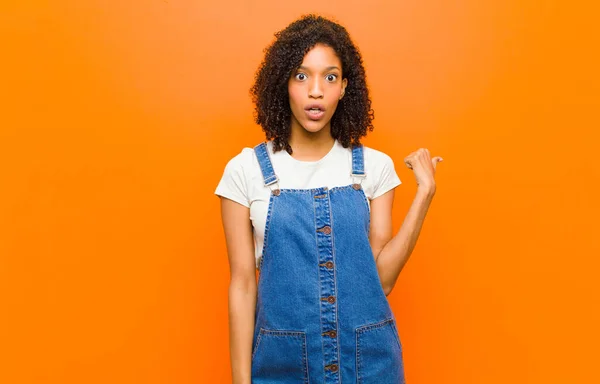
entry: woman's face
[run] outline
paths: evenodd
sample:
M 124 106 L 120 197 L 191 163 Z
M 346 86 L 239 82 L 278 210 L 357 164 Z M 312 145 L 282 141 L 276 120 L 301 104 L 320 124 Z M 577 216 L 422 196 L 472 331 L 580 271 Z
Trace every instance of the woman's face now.
M 292 113 L 292 131 L 301 128 L 312 133 L 318 132 L 324 129 L 330 131 L 330 121 L 340 100 L 344 93 L 347 83 L 347 79 L 342 79 L 342 70 L 341 61 L 331 47 L 321 44 L 316 44 L 304 57 L 301 65 L 296 72 L 292 73 L 288 83 L 290 106 Z

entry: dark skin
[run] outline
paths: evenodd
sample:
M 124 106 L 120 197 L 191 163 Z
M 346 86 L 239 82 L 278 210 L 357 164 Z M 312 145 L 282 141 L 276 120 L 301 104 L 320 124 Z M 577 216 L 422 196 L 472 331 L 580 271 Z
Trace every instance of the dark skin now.
M 300 68 L 292 74 L 288 82 L 289 103 L 292 114 L 289 143 L 293 150 L 293 158 L 305 161 L 316 161 L 323 157 L 331 148 L 334 142 L 331 132 L 331 118 L 347 87 L 347 80 L 341 78 L 342 66 L 341 61 L 332 48 L 322 44 L 318 44 L 306 54 Z M 233 384 L 251 383 L 251 354 L 257 289 L 253 234 L 249 208 L 226 198 L 221 198 L 221 209 L 231 275 L 229 291 L 230 350 Z M 421 148 L 405 157 L 404 162 L 414 173 L 417 184 L 417 193 L 398 233 L 393 237 L 392 221 L 393 189 L 371 201 L 370 242 L 382 287 L 386 295 L 390 294 L 401 271 L 413 250 L 423 224 L 428 209 L 436 190 L 434 175 L 437 162 L 441 161 L 440 157 L 431 158 L 428 149 Z M 326 109 L 321 119 L 311 119 L 305 107 L 315 103 L 321 104 Z
M 291 111 L 289 98 L 290 94 L 289 81 L 298 71 L 307 53 L 317 45 L 330 46 L 335 52 L 343 69 L 336 81 L 344 82 L 345 94 L 334 109 L 328 109 L 327 117 L 321 120 L 329 122 L 330 135 L 346 148 L 360 143 L 360 139 L 373 129 L 372 119 L 374 118 L 361 56 L 347 32 L 342 26 L 324 18 L 314 15 L 308 15 L 295 21 L 276 34 L 277 38 L 266 50 L 264 59 L 256 72 L 255 81 L 250 91 L 255 107 L 255 120 L 265 132 L 266 139 L 273 141 L 274 151 L 285 150 L 291 155 L 296 149 L 291 146 L 293 121 L 295 117 L 301 115 L 296 111 Z M 315 76 L 309 76 L 310 80 Z

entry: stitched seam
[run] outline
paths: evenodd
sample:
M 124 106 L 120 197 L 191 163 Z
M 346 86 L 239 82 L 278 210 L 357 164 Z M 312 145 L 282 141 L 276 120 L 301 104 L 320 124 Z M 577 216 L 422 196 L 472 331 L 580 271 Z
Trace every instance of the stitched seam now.
M 316 217 L 317 215 L 316 210 L 316 203 L 313 199 L 313 211 L 314 227 L 316 231 L 317 226 Z M 315 231 L 314 235 L 316 248 L 317 252 L 317 261 L 319 261 L 320 257 L 318 242 L 318 236 Z M 320 314 L 319 318 L 321 331 L 323 331 L 322 307 L 323 303 L 319 303 L 319 310 Z M 319 282 L 319 289 L 317 299 L 320 299 L 322 288 L 320 278 L 320 269 L 318 278 Z M 326 355 L 324 352 L 323 339 L 320 339 L 322 350 L 322 356 Z M 325 369 L 325 362 L 322 358 L 323 369 Z
M 360 336 L 366 332 L 381 328 L 387 325 L 391 325 L 393 327 L 393 319 L 389 318 L 375 323 L 365 325 L 355 328 L 356 342 L 356 366 L 357 380 L 357 384 L 360 384 L 362 381 L 361 373 L 362 367 L 360 357 L 360 340 L 361 340 Z M 393 334 L 393 328 L 392 332 Z
M 251 359 L 253 360 L 257 352 L 263 335 L 268 335 L 276 337 L 291 337 L 295 338 L 300 339 L 301 343 L 302 353 L 302 366 L 304 374 L 303 380 L 305 384 L 309 384 L 308 361 L 307 357 L 306 332 L 304 331 L 276 330 L 263 329 L 261 326 L 254 350 L 252 354 Z
M 331 247 L 334 266 L 333 270 L 334 274 L 335 294 L 337 298 L 335 306 L 336 322 L 336 337 L 337 361 L 339 365 L 340 359 L 340 343 L 339 320 L 338 312 L 339 300 L 339 291 L 337 285 L 337 279 L 336 268 L 337 264 L 335 256 L 336 252 L 335 253 L 334 231 L 332 231 L 330 237 Z M 330 222 L 331 228 L 335 227 L 334 226 L 332 211 L 331 199 L 328 193 L 328 198 Z M 342 383 L 342 378 L 341 369 L 338 369 L 338 376 L 340 384 Z
M 277 177 L 274 171 L 266 143 L 262 142 L 254 148 L 256 153 L 257 148 L 259 152 L 264 161 L 264 164 L 259 161 L 259 165 L 261 165 L 261 172 L 263 176 L 264 183 L 267 184 L 276 179 Z M 263 171 L 263 164 L 266 169 Z M 264 174 L 267 172 L 268 176 Z
M 354 147 L 352 150 L 352 174 L 361 175 L 365 175 L 364 166 L 364 149 L 362 145 L 361 145 Z
M 266 148 L 265 144 L 264 142 L 259 144 L 254 147 L 254 152 L 257 158 L 263 179 L 263 182 L 266 184 L 273 175 L 271 175 L 272 169 Z
M 268 236 L 271 224 L 271 219 L 272 211 L 274 203 L 274 197 L 271 193 L 269 200 L 269 204 L 267 214 L 263 244 L 263 248 L 261 258 L 259 265 L 259 271 L 261 271 L 259 275 L 259 282 L 260 284 L 262 274 L 262 268 L 264 261 L 264 257 L 265 257 L 268 244 Z
M 370 234 L 370 225 L 371 219 L 370 214 L 371 212 L 369 204 L 368 205 L 366 194 L 365 194 L 363 189 L 361 188 L 362 189 L 355 191 L 361 194 L 361 198 L 366 207 L 367 211 L 368 222 L 367 229 L 367 238 Z
M 402 347 L 399 336 L 396 325 L 395 321 L 392 321 L 393 333 L 398 343 L 398 345 L 401 351 L 402 351 Z
M 360 326 L 356 328 L 356 332 L 362 333 L 369 330 L 382 327 L 393 321 L 392 317 L 387 319 L 383 320 L 376 323 L 373 323 Z
M 261 328 L 260 328 L 258 336 L 254 350 L 254 351 L 251 358 L 253 360 L 256 353 L 260 344 L 263 329 Z
M 304 377 L 305 384 L 309 384 L 309 375 L 308 371 L 307 354 L 306 338 L 306 334 L 304 332 L 303 335 L 303 363 L 304 371 L 305 379 Z
M 267 334 L 271 336 L 275 336 L 288 337 L 290 336 L 295 337 L 301 337 L 306 333 L 303 331 L 281 330 L 277 329 L 267 329 L 261 328 L 261 332 L 264 334 Z
M 357 384 L 359 384 L 362 382 L 361 373 L 360 349 L 360 338 L 359 336 L 360 334 L 357 329 L 355 332 L 356 352 L 356 366 Z
M 302 193 L 311 194 L 311 195 L 318 191 L 322 190 L 325 187 L 318 187 L 314 188 L 301 189 L 295 188 L 279 188 L 280 192 L 283 193 L 285 192 L 290 193 Z M 349 185 L 338 186 L 330 188 L 328 188 L 329 193 L 330 192 L 347 189 L 352 187 L 353 184 L 347 184 Z

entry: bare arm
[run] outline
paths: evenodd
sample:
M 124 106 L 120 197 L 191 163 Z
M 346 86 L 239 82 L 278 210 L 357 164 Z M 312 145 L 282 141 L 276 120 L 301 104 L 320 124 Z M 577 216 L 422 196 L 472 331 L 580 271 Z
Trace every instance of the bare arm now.
M 230 356 L 233 384 L 251 384 L 251 354 L 257 289 L 253 239 L 251 222 L 249 216 L 249 208 L 226 198 L 221 198 L 221 209 L 222 221 L 225 234 L 230 270 L 230 281 L 228 295 L 229 328 L 230 344 Z
M 390 294 L 397 280 L 399 274 L 408 260 L 414 248 L 424 222 L 425 217 L 436 191 L 436 185 L 434 177 L 437 163 L 443 160 L 440 156 L 431 158 L 429 150 L 425 148 L 420 148 L 403 159 L 406 166 L 413 171 L 418 187 L 416 195 L 398 233 L 392 239 L 392 217 L 391 213 L 394 194 L 393 189 L 371 201 L 371 215 L 370 240 L 374 255 L 381 284 L 386 295 Z
M 382 286 L 386 295 L 390 294 L 402 269 L 408 260 L 414 248 L 419 235 L 427 212 L 435 192 L 435 187 L 419 187 L 411 206 L 398 233 L 392 239 L 392 207 L 394 196 L 394 189 L 371 201 L 371 215 L 370 240 Z

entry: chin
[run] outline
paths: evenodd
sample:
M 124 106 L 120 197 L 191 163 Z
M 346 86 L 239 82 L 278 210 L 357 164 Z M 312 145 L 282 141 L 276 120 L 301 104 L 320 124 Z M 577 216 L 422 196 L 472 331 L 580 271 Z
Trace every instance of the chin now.
M 303 129 L 311 133 L 317 133 L 321 131 L 326 128 L 329 122 L 329 121 L 325 122 L 315 121 L 310 121 L 306 122 L 302 125 Z

